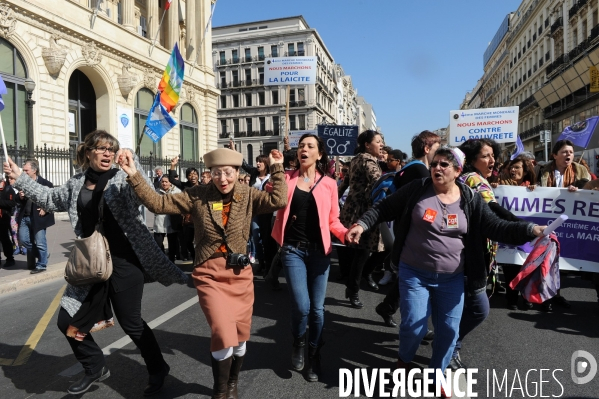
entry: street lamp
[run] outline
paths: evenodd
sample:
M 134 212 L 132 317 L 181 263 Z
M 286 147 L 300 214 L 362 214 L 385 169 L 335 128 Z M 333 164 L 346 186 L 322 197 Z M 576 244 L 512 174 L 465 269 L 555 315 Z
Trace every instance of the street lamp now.
M 28 145 L 28 157 L 33 159 L 34 153 L 34 143 L 33 120 L 33 106 L 36 102 L 32 98 L 32 94 L 36 86 L 36 84 L 34 80 L 30 78 L 27 78 L 24 83 L 25 88 L 27 92 L 27 98 L 26 102 L 28 107 L 28 131 L 27 135 Z

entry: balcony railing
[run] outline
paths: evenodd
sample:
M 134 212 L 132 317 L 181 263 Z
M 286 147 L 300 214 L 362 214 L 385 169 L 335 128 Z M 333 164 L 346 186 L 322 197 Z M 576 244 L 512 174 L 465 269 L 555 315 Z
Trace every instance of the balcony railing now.
M 577 13 L 580 8 L 580 7 L 577 1 L 569 10 L 569 19 L 572 19 Z
M 239 57 L 237 56 L 238 57 L 233 57 L 232 59 L 232 63 L 235 64 L 239 63 L 240 61 Z
M 554 34 L 558 29 L 563 28 L 563 17 L 560 17 L 552 24 L 551 29 L 551 34 Z
M 217 63 L 217 65 L 226 65 L 228 64 L 228 60 L 226 59 L 219 59 Z
M 229 86 L 227 82 L 219 82 L 221 83 L 217 83 L 217 88 L 221 89 L 223 88 L 227 88 Z
M 292 51 L 288 52 L 285 52 L 285 56 L 295 56 L 297 55 L 296 51 Z
M 538 125 L 521 133 L 520 134 L 521 139 L 526 140 L 524 139 L 529 139 L 536 136 L 540 134 L 541 131 L 546 130 L 550 130 L 551 128 L 551 124 L 550 122 L 546 122 Z M 526 101 L 529 99 L 525 100 Z
M 535 105 L 536 103 L 536 99 L 535 101 L 534 95 L 532 95 L 526 99 L 519 104 L 520 111 L 521 111 L 525 108 L 531 105 Z
M 556 70 L 562 65 L 568 61 L 568 56 L 564 54 L 563 54 L 557 58 L 553 63 L 549 64 L 547 68 L 546 69 L 546 75 L 549 76 L 552 72 Z
M 301 101 L 290 101 L 289 106 L 292 107 L 302 107 L 306 106 L 306 102 L 303 100 L 299 100 Z

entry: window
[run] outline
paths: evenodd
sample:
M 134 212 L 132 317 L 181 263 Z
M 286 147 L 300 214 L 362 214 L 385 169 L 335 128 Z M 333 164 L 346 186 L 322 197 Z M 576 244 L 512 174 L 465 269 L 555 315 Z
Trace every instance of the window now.
M 247 159 L 249 160 L 249 164 L 253 166 L 253 161 L 254 157 L 253 152 L 253 148 L 252 144 L 248 144 L 247 147 Z
M 295 44 L 293 43 L 289 43 L 288 46 L 288 56 L 295 56 Z
M 224 72 L 220 72 L 220 81 L 221 81 L 220 85 L 222 88 L 226 88 L 227 87 L 226 82 L 226 72 L 222 71 Z
M 224 65 L 226 64 L 226 60 L 225 51 L 220 51 L 220 65 Z
M 134 144 L 136 147 L 140 136 L 143 131 L 148 115 L 154 99 L 154 93 L 148 89 L 142 88 L 137 92 L 135 100 L 134 115 L 135 128 L 134 135 Z M 148 156 L 151 152 L 154 157 L 159 158 L 161 157 L 161 142 L 155 143 L 147 137 L 146 137 L 141 141 L 140 150 L 141 155 Z
M 306 129 L 305 122 L 305 115 L 298 115 L 299 129 L 300 130 L 304 130 Z
M 304 48 L 304 44 L 303 42 L 299 42 L 297 43 L 298 51 L 298 56 L 303 56 L 305 55 Z
M 239 107 L 239 96 L 238 94 L 234 94 L 232 95 L 233 103 L 233 107 L 235 108 Z
M 147 21 L 145 17 L 144 16 L 140 16 L 140 20 L 141 36 L 147 38 Z M 121 4 L 119 1 L 118 5 L 120 11 L 120 6 Z
M 258 105 L 265 105 L 265 93 L 263 92 L 259 92 L 258 94 L 259 100 Z
M 198 120 L 197 115 L 194 109 L 190 104 L 186 103 L 181 107 L 180 126 L 180 152 L 182 160 L 198 161 L 199 154 L 198 141 Z
M 265 117 L 259 117 L 259 124 L 260 134 L 264 134 L 266 130 L 265 121 Z
M 259 80 L 259 84 L 262 85 L 264 84 L 264 69 L 265 68 L 262 67 L 258 68 Z
M 225 109 L 226 107 L 226 95 L 221 95 L 220 98 L 220 107 L 221 109 Z
M 274 135 L 278 135 L 279 133 L 280 125 L 279 127 L 280 121 L 280 117 L 278 116 L 273 116 L 272 119 L 273 129 L 273 133 Z
M 278 57 L 278 46 L 276 45 L 271 45 L 271 57 Z
M 0 37 L 0 73 L 6 85 L 7 93 L 2 95 L 5 106 L 5 108 L 2 112 L 2 119 L 7 145 L 28 145 L 27 138 L 27 132 L 28 124 L 33 122 L 28 120 L 27 105 L 26 106 L 27 94 L 24 86 L 24 82 L 27 77 L 27 71 L 22 58 L 18 51 L 7 41 Z
M 251 69 L 245 69 L 245 75 L 246 85 L 249 86 L 250 86 L 252 82 L 251 81 Z
M 252 94 L 250 93 L 245 93 L 245 96 L 246 106 L 252 106 Z
M 232 62 L 235 63 L 239 63 L 238 50 L 234 49 L 236 50 L 232 50 Z
M 260 61 L 264 60 L 265 56 L 264 55 L 264 47 L 258 47 L 258 60 Z
M 239 119 L 233 119 L 233 131 L 235 135 L 235 137 L 237 137 L 239 133 Z
M 238 87 L 239 85 L 239 71 L 235 70 L 233 70 L 232 73 L 233 83 L 233 87 Z
M 251 62 L 251 50 L 250 48 L 246 48 L 245 51 L 245 62 Z
M 221 119 L 220 121 L 221 129 L 221 136 L 222 138 L 226 138 L 227 136 L 227 130 L 226 121 L 225 119 Z
M 246 129 L 248 136 L 251 135 L 252 131 L 253 131 L 252 122 L 252 118 L 246 118 Z
M 275 105 L 279 104 L 279 95 L 278 91 L 275 90 L 271 92 L 272 98 L 272 104 Z
M 296 125 L 296 120 L 295 115 L 289 115 L 289 130 L 293 131 L 297 130 Z
M 305 99 L 305 90 L 303 89 L 297 89 L 298 93 L 298 101 L 304 101 Z
M 296 89 L 288 89 L 290 90 L 289 95 L 289 99 L 290 103 L 296 101 L 295 90 Z

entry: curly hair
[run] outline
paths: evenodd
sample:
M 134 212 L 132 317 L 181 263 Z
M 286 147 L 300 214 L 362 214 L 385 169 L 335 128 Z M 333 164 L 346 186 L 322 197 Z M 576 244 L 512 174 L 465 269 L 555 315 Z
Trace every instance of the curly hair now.
M 488 146 L 492 148 L 493 152 L 493 157 L 496 158 L 501 152 L 499 145 L 494 140 L 488 139 L 470 139 L 460 145 L 459 148 L 465 155 L 465 163 L 463 172 L 466 173 L 476 172 L 479 173 L 474 167 L 473 165 L 478 158 L 478 156 L 483 147 Z

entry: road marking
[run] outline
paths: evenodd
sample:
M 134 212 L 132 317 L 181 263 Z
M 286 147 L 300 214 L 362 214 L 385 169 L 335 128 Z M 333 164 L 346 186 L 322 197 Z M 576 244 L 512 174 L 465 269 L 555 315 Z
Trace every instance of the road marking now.
M 190 299 L 167 312 L 148 323 L 149 328 L 154 329 L 175 316 L 194 305 L 199 303 L 196 295 Z M 123 337 L 102 349 L 104 356 L 109 356 L 133 341 L 127 336 Z M 62 371 L 59 376 L 71 377 L 76 375 L 83 371 L 83 368 L 80 363 L 77 363 L 72 366 Z
M 26 364 L 43 334 L 49 323 L 59 306 L 64 291 L 67 285 L 64 285 L 58 292 L 48 308 L 40 320 L 17 357 L 12 364 L 12 366 L 20 366 Z M 1 359 L 5 361 L 10 359 Z

